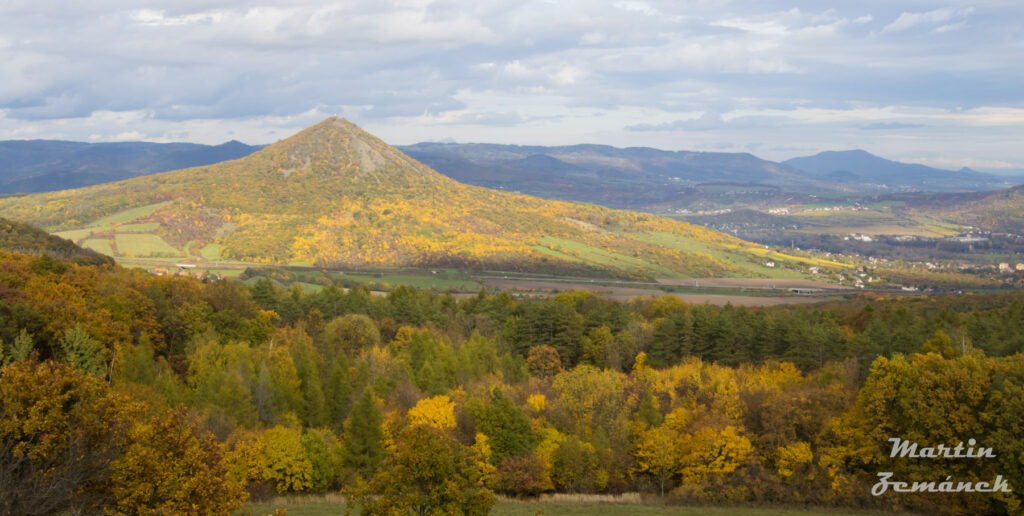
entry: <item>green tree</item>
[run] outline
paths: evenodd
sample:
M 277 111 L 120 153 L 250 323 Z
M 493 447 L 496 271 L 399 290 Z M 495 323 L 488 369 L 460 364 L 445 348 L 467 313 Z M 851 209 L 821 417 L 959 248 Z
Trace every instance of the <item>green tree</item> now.
M 423 425 L 417 425 L 405 430 L 396 442 L 394 451 L 387 458 L 381 470 L 370 482 L 370 492 L 378 496 L 366 496 L 362 498 L 364 514 L 415 514 L 482 515 L 487 514 L 496 501 L 493 495 L 487 488 L 480 486 L 480 473 L 468 448 L 460 444 L 449 432 Z
M 65 361 L 71 365 L 78 368 L 95 377 L 105 377 L 107 373 L 107 362 L 103 349 L 98 341 L 92 339 L 79 324 L 65 332 L 59 342 Z
M 503 395 L 500 389 L 494 389 L 491 394 L 490 404 L 481 409 L 477 409 L 477 428 L 486 435 L 493 451 L 493 458 L 496 464 L 506 457 L 529 453 L 535 445 L 536 437 L 533 432 L 529 421 L 523 411 L 509 399 Z
M 380 409 L 371 389 L 366 387 L 353 409 L 346 424 L 345 433 L 345 462 L 347 466 L 357 469 L 365 479 L 371 478 L 384 458 L 382 416 Z

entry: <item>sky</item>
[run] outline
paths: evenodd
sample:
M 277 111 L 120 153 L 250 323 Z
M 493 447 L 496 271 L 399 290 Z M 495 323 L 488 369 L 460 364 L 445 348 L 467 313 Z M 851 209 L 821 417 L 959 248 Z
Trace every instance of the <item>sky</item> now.
M 1015 0 L 952 2 L 898 0 L 829 2 L 694 0 L 683 1 L 381 0 L 263 2 L 239 0 L 91 1 L 3 0 L 0 11 L 0 139 L 63 139 L 85 141 L 183 141 L 214 144 L 234 139 L 253 144 L 272 143 L 332 115 L 346 117 L 391 144 L 443 141 L 552 145 L 588 143 L 681 150 L 746 152 L 774 161 L 831 150 L 861 148 L 887 158 L 942 167 L 1001 171 L 1024 170 L 1024 3 Z

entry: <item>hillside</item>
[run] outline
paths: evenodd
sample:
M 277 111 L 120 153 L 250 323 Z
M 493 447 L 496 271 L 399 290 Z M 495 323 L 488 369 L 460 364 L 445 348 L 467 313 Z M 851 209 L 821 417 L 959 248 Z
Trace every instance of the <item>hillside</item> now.
M 186 143 L 162 143 L 138 142 L 94 143 L 42 140 L 0 140 L 0 193 L 37 192 L 88 186 L 154 173 L 210 164 L 243 157 L 261 148 L 234 141 L 214 146 Z
M 689 205 L 697 186 L 710 182 L 735 184 L 735 189 L 749 189 L 751 185 L 796 191 L 828 191 L 836 188 L 788 166 L 761 159 L 746 153 L 667 151 L 650 148 L 619 148 L 601 145 L 580 145 L 553 147 L 487 144 L 421 143 L 400 147 L 401 151 L 450 177 L 464 183 L 525 193 L 544 197 L 597 203 L 618 208 L 636 208 L 665 203 L 682 203 Z
M 21 253 L 35 255 L 46 254 L 59 259 L 67 259 L 83 265 L 90 265 L 113 264 L 113 260 L 108 257 L 91 250 L 81 248 L 71 241 L 50 234 L 30 225 L 0 218 L 0 251 Z
M 1024 234 L 1024 185 L 1011 188 L 987 194 L 979 199 L 966 197 L 954 206 L 938 207 L 933 207 L 937 212 L 945 214 L 958 222 L 988 231 L 1010 233 L 1018 235 Z
M 974 191 L 995 190 L 1008 186 L 1007 179 L 995 175 L 982 173 L 966 168 L 956 171 L 933 168 L 924 165 L 903 163 L 889 160 L 876 156 L 862 150 L 851 150 L 847 151 L 826 151 L 813 156 L 793 158 L 782 163 L 806 172 L 819 179 L 833 181 L 840 184 L 857 184 L 868 187 L 873 186 L 880 191 L 923 191 L 930 192 L 953 191 Z
M 591 205 L 546 200 L 461 184 L 433 171 L 343 119 L 331 118 L 251 155 L 235 161 L 153 175 L 80 189 L 0 199 L 0 214 L 35 224 L 87 246 L 125 259 L 140 257 L 347 267 L 376 266 L 442 266 L 646 277 L 766 276 L 782 272 L 764 267 L 765 260 L 804 262 L 814 261 L 777 255 L 763 248 L 705 228 L 672 220 Z

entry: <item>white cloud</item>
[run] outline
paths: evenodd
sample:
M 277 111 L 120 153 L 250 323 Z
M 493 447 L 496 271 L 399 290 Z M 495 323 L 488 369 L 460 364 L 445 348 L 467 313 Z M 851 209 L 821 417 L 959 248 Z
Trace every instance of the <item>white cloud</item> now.
M 19 134 L 107 140 L 135 131 L 149 139 L 192 140 L 215 144 L 234 137 L 252 143 L 272 141 L 332 113 L 345 115 L 390 139 L 435 138 L 439 126 L 461 141 L 486 136 L 498 141 L 624 143 L 678 148 L 732 141 L 737 149 L 757 141 L 764 151 L 794 147 L 892 145 L 898 135 L 908 154 L 927 155 L 927 149 L 955 146 L 988 159 L 1017 162 L 1024 96 L 1020 90 L 1019 8 L 1010 2 L 960 3 L 922 12 L 920 1 L 870 0 L 824 7 L 773 0 L 750 2 L 639 0 L 611 3 L 594 0 L 498 0 L 486 3 L 463 0 L 302 0 L 275 4 L 260 0 L 98 0 L 87 2 L 8 0 L 0 3 L 0 138 Z M 623 132 L 625 126 L 697 122 L 704 116 L 705 132 Z M 112 113 L 132 114 L 116 121 Z M 864 131 L 867 125 L 889 130 Z
M 883 33 L 904 31 L 920 25 L 929 25 L 942 24 L 956 18 L 965 18 L 973 12 L 973 8 L 956 9 L 950 8 L 941 8 L 930 11 L 921 13 L 913 12 L 904 12 L 894 21 L 886 26 L 882 30 Z
M 131 15 L 133 20 L 143 25 L 158 26 L 175 26 L 186 25 L 205 22 L 219 22 L 223 17 L 223 13 L 216 12 L 200 13 L 179 16 L 167 17 L 164 10 L 140 9 Z
M 565 86 L 576 84 L 586 78 L 588 74 L 587 70 L 574 66 L 567 66 L 550 76 L 551 81 L 556 84 Z

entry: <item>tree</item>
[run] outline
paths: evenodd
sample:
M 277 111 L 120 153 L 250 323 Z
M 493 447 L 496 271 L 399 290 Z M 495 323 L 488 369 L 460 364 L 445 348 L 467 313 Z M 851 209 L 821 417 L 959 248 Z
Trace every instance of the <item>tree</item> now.
M 646 430 L 638 436 L 632 451 L 635 461 L 633 472 L 649 474 L 657 482 L 662 496 L 664 496 L 666 485 L 678 471 L 679 460 L 676 450 L 681 436 L 674 430 L 665 426 Z
M 454 404 L 448 396 L 444 395 L 440 395 L 431 398 L 420 400 L 407 414 L 410 426 L 424 425 L 443 430 L 448 430 L 455 427 Z
M 60 340 L 59 344 L 64 356 L 64 360 L 71 365 L 78 368 L 95 377 L 105 377 L 107 373 L 107 363 L 103 349 L 98 341 L 92 339 L 80 325 L 77 325 L 66 331 Z
M 559 490 L 577 493 L 585 493 L 594 491 L 596 478 L 597 458 L 593 445 L 582 441 L 574 435 L 569 435 L 555 450 L 552 456 L 552 470 L 551 477 L 555 485 Z
M 0 512 L 7 514 L 47 514 L 65 511 L 93 511 L 112 500 L 112 495 L 103 488 L 111 476 L 111 466 L 129 444 L 128 434 L 134 419 L 142 413 L 141 406 L 109 391 L 104 384 L 68 366 L 52 362 L 39 363 L 25 361 L 6 366 L 0 375 Z
M 180 407 L 155 418 L 152 422 L 134 425 L 129 434 L 130 444 L 124 452 L 112 465 L 111 491 L 117 501 L 106 512 L 113 514 L 231 514 L 247 496 L 241 485 L 228 479 L 227 470 L 220 447 L 209 432 L 203 431 L 186 409 Z
M 551 346 L 545 345 L 538 345 L 530 348 L 527 359 L 527 365 L 532 375 L 541 378 L 549 378 L 554 376 L 562 370 L 562 366 L 558 350 Z
M 0 373 L 0 514 L 106 513 L 161 514 L 188 512 L 225 515 L 238 508 L 245 495 L 241 488 L 227 479 L 227 472 L 218 447 L 207 432 L 201 430 L 184 409 L 160 413 L 113 391 L 108 384 L 61 363 L 25 361 L 6 366 Z
M 684 483 L 694 485 L 707 479 L 731 473 L 741 466 L 753 449 L 752 443 L 746 437 L 739 435 L 734 426 L 726 426 L 720 431 L 710 427 L 699 428 L 692 436 L 685 437 L 676 445 L 679 449 L 679 469 Z
M 477 428 L 487 436 L 493 450 L 495 462 L 499 462 L 506 457 L 529 453 L 534 447 L 536 440 L 529 421 L 521 409 L 517 406 L 498 389 L 494 389 L 491 394 L 491 404 L 483 408 L 477 415 Z
M 495 477 L 495 489 L 503 493 L 518 496 L 536 496 L 548 488 L 544 461 L 536 455 L 530 454 L 504 458 L 499 464 Z
M 475 466 L 473 457 L 467 448 L 456 441 L 450 432 L 423 425 L 417 425 L 403 431 L 396 442 L 394 452 L 389 455 L 380 472 L 370 481 L 369 492 L 378 496 L 362 496 L 363 514 L 417 514 L 486 515 L 495 502 L 493 494 L 479 483 L 480 473 Z
M 346 425 L 345 434 L 345 465 L 355 468 L 366 478 L 371 478 L 384 457 L 382 422 L 383 418 L 380 409 L 371 389 L 367 387 L 354 407 Z
M 313 479 L 314 471 L 313 465 L 306 453 L 306 449 L 303 445 L 301 428 L 287 427 L 279 425 L 267 430 L 263 435 L 263 469 L 262 480 L 273 484 L 279 493 L 291 491 L 307 491 L 314 487 Z
M 339 447 L 336 436 L 329 430 L 313 430 L 307 429 L 303 434 L 300 441 L 313 468 L 312 473 L 310 490 L 316 492 L 323 492 L 330 488 L 334 482 L 339 463 L 338 458 Z

